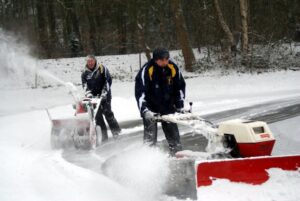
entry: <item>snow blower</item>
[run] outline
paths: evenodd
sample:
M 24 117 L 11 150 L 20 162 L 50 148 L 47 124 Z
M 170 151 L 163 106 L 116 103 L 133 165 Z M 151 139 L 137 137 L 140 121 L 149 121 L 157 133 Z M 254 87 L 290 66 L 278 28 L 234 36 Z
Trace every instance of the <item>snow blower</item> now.
M 215 179 L 227 179 L 233 182 L 241 182 L 255 185 L 265 183 L 269 178 L 267 170 L 271 168 L 279 168 L 283 170 L 292 170 L 297 171 L 300 167 L 300 155 L 271 156 L 273 148 L 275 143 L 275 139 L 271 131 L 265 122 L 259 121 L 255 121 L 236 119 L 238 120 L 231 120 L 219 123 L 218 134 L 223 137 L 224 147 L 229 148 L 230 150 L 230 156 L 238 159 L 216 160 L 203 161 L 201 160 L 196 161 L 197 183 L 198 187 L 204 186 L 212 184 Z
M 189 198 L 195 200 L 197 199 L 197 188 L 212 185 L 215 180 L 220 179 L 226 179 L 232 182 L 240 182 L 255 185 L 260 185 L 267 181 L 269 177 L 267 170 L 271 168 L 277 168 L 290 171 L 299 171 L 300 165 L 300 155 L 271 156 L 274 145 L 276 141 L 271 131 L 266 123 L 261 121 L 255 121 L 238 119 L 221 122 L 219 125 L 215 125 L 190 112 L 185 114 L 180 114 L 161 116 L 159 121 L 163 121 L 175 123 L 193 128 L 193 132 L 199 134 L 204 135 L 208 141 L 206 152 L 196 152 L 188 150 L 181 151 L 176 153 L 176 159 L 172 160 L 170 166 L 171 172 L 170 184 L 167 190 L 167 194 L 175 196 L 181 199 Z
M 95 121 L 95 115 L 98 110 L 100 105 L 101 99 L 97 97 L 91 98 L 82 98 L 81 99 L 76 87 L 71 83 L 66 83 L 66 86 L 69 92 L 72 96 L 75 102 L 73 108 L 75 111 L 74 115 L 70 118 L 52 118 L 49 111 L 47 110 L 48 115 L 52 123 L 51 138 L 51 147 L 55 149 L 72 147 L 75 146 L 75 148 L 89 149 L 94 148 L 98 145 L 98 138 Z

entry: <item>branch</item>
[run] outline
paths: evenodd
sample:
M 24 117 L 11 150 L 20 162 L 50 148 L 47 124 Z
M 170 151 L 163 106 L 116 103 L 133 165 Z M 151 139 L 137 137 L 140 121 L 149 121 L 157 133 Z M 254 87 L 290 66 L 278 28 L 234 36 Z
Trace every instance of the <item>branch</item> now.
M 56 0 L 64 9 L 68 10 L 72 10 L 72 8 L 70 8 L 66 7 L 64 3 L 60 0 Z

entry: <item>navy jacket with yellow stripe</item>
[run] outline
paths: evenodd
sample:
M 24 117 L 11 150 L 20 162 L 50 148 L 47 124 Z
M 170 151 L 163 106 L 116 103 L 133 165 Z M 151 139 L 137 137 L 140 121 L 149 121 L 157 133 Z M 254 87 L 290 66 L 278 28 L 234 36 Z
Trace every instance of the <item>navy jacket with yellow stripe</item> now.
M 135 95 L 139 109 L 140 109 L 141 115 L 148 110 L 152 111 L 152 112 L 161 114 L 161 115 L 174 113 L 176 110 L 176 108 L 184 108 L 185 88 L 185 81 L 180 71 L 176 64 L 171 61 L 170 60 L 168 65 L 164 67 L 161 67 L 156 64 L 153 59 L 144 65 L 138 73 L 135 79 Z
M 92 70 L 86 67 L 85 68 L 81 75 L 82 84 L 83 88 L 87 91 L 91 91 L 94 97 L 95 96 L 99 96 L 102 94 L 106 94 L 107 98 L 111 98 L 111 89 L 112 80 L 110 74 L 108 70 L 104 65 L 96 63 L 95 68 Z

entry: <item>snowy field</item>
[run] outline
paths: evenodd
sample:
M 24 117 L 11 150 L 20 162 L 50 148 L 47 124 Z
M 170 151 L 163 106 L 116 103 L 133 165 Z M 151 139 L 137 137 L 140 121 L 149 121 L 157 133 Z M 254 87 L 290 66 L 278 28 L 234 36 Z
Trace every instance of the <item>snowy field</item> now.
M 139 173 L 133 166 L 125 166 L 119 170 L 125 170 L 126 174 L 124 184 L 116 182 L 98 173 L 77 166 L 65 161 L 62 157 L 61 151 L 55 151 L 50 149 L 50 133 L 51 125 L 46 112 L 43 108 L 51 107 L 55 105 L 61 105 L 52 109 L 53 112 L 63 116 L 66 111 L 70 111 L 69 115 L 74 115 L 70 104 L 72 100 L 62 86 L 57 88 L 16 90 L 5 95 L 12 97 L 7 99 L 7 106 L 16 102 L 18 108 L 13 108 L 11 114 L 10 107 L 4 107 L 1 102 L 0 133 L 0 156 L 2 160 L 0 167 L 2 175 L 0 186 L 0 200 L 65 200 L 69 199 L 76 200 L 164 200 L 175 200 L 175 198 L 165 197 L 158 197 L 153 196 L 160 193 L 159 188 L 163 188 L 163 182 L 157 182 L 153 188 L 153 183 L 145 182 L 154 179 L 148 176 L 149 171 L 157 177 L 162 178 L 163 167 L 156 168 L 154 173 L 146 166 L 139 167 Z M 295 84 L 297 79 L 297 73 L 287 72 L 261 75 L 253 77 L 249 76 L 241 77 L 232 75 L 218 78 L 206 78 L 200 77 L 187 80 L 188 92 L 188 99 L 196 100 L 194 109 L 200 113 L 206 114 L 227 109 L 235 108 L 277 99 L 300 98 L 299 90 Z M 300 172 L 292 172 L 270 169 L 271 179 L 261 186 L 255 186 L 244 184 L 238 184 L 223 180 L 216 181 L 212 186 L 202 188 L 198 190 L 198 200 L 246 200 L 277 200 L 296 201 L 300 199 L 299 194 L 296 193 L 300 184 Z M 124 121 L 139 118 L 133 93 L 128 92 L 128 88 L 133 91 L 133 83 L 129 82 L 125 83 L 119 82 L 113 84 L 113 107 L 118 121 Z M 300 116 L 292 119 L 272 124 L 271 128 L 280 138 L 291 138 L 290 143 L 283 146 L 284 150 L 279 150 L 280 153 L 299 153 L 300 142 L 299 137 L 300 128 L 299 126 Z M 155 164 L 159 161 L 167 160 L 165 154 L 141 149 L 144 155 L 137 154 L 134 156 L 130 155 L 122 161 L 123 165 L 138 161 L 142 163 L 146 160 Z M 277 83 L 281 82 L 278 88 L 266 84 L 272 79 L 278 79 Z M 231 82 L 239 81 L 245 84 L 235 85 Z M 21 94 L 20 98 L 14 99 L 13 94 Z M 145 198 L 140 192 L 147 194 L 153 193 Z M 245 79 L 249 80 L 250 84 L 246 84 Z M 253 82 L 260 83 L 254 86 Z M 145 178 L 139 179 L 142 174 Z
M 62 155 L 62 150 L 51 150 L 50 145 L 50 136 L 51 124 L 45 109 L 49 109 L 52 117 L 68 117 L 74 114 L 71 106 L 73 100 L 63 83 L 71 82 L 78 86 L 80 82 L 80 71 L 84 63 L 84 58 L 49 60 L 43 60 L 37 61 L 27 54 L 26 48 L 15 48 L 15 44 L 1 43 L 0 100 L 0 156 L 1 160 L 0 169 L 1 174 L 0 185 L 0 201 L 31 201 L 35 200 L 44 201 L 53 201 L 70 200 L 74 201 L 113 200 L 133 201 L 176 200 L 176 198 L 161 195 L 167 173 L 165 165 L 168 159 L 166 155 L 158 150 L 142 147 L 142 133 L 140 145 L 129 151 L 122 160 L 117 161 L 114 168 L 118 170 L 122 180 L 116 181 L 96 171 L 80 167 L 66 161 Z M 186 80 L 187 84 L 187 95 L 186 108 L 190 100 L 194 102 L 193 110 L 201 115 L 273 101 L 295 100 L 299 102 L 300 96 L 299 71 L 282 71 L 257 75 L 239 74 L 232 73 L 222 77 L 218 72 L 194 77 Z M 271 179 L 260 186 L 233 183 L 226 180 L 218 180 L 211 186 L 198 189 L 198 200 L 225 201 L 299 201 L 300 171 L 291 172 L 272 168 L 269 172 Z M 113 100 L 112 107 L 118 122 L 140 119 L 134 97 L 134 85 L 133 78 L 139 66 L 137 61 L 138 55 L 124 55 L 98 58 L 111 69 L 115 77 L 112 87 Z M 277 154 L 300 154 L 300 128 L 300 116 L 272 124 L 271 128 L 279 140 L 280 149 L 276 149 Z M 38 87 L 33 89 L 36 69 L 39 65 Z M 91 151 L 91 155 L 97 158 L 96 154 Z

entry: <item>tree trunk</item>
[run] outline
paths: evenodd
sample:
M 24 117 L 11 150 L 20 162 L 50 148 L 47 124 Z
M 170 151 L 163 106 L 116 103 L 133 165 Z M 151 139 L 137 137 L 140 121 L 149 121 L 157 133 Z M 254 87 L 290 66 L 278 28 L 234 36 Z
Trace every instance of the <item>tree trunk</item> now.
M 127 47 L 126 43 L 127 35 L 127 27 L 126 23 L 127 17 L 125 14 L 124 5 L 125 7 L 124 2 L 121 1 L 117 3 L 117 20 L 117 24 L 118 40 L 118 53 L 121 54 L 126 54 L 127 52 Z
M 65 45 L 70 51 L 67 52 L 68 56 L 70 53 L 71 57 L 76 57 L 82 54 L 81 36 L 79 27 L 79 23 L 78 18 L 76 14 L 76 6 L 73 1 L 75 0 L 62 0 L 64 1 L 59 1 L 65 14 L 64 24 L 63 27 L 64 31 Z
M 86 3 L 85 4 L 85 9 L 89 25 L 88 41 L 88 46 L 87 51 L 92 53 L 94 54 L 98 53 L 96 43 L 96 25 L 94 17 L 95 14 L 90 6 L 92 6 L 90 2 Z
M 195 59 L 190 42 L 186 26 L 184 18 L 180 0 L 172 0 L 171 3 L 171 7 L 175 21 L 177 36 L 179 42 L 181 47 L 185 62 L 185 70 L 191 72 L 193 71 L 193 66 L 195 63 Z
M 72 2 L 72 0 L 68 2 L 71 8 L 73 8 L 70 13 L 71 17 L 72 24 L 73 28 L 73 32 L 71 38 L 71 47 L 73 55 L 73 56 L 77 57 L 81 55 L 82 55 L 81 35 L 80 30 L 79 24 L 79 20 L 77 16 L 76 5 L 74 2 L 74 0 Z
M 44 15 L 45 11 L 45 1 L 41 1 L 43 0 L 39 1 L 36 1 L 37 19 L 37 26 L 39 39 L 39 43 L 41 50 L 41 56 L 44 56 L 49 57 L 49 52 L 48 36 L 47 27 L 47 23 L 46 19 Z
M 221 27 L 225 33 L 226 37 L 226 39 L 221 39 L 221 47 L 223 54 L 222 56 L 224 60 L 228 62 L 231 58 L 231 52 L 236 50 L 236 44 L 235 44 L 233 35 L 224 17 L 220 7 L 219 2 L 218 0 L 214 0 L 214 4 L 218 19 L 219 22 Z
M 139 44 L 140 48 L 144 50 L 146 54 L 146 56 L 148 60 L 148 62 L 151 58 L 151 52 L 149 47 L 146 42 L 145 37 L 144 31 L 144 27 L 142 27 L 142 25 L 137 22 L 138 32 Z
M 234 46 L 235 45 L 234 42 L 233 34 L 232 33 L 224 18 L 221 10 L 219 5 L 219 1 L 218 0 L 214 0 L 214 3 L 218 18 L 220 24 L 222 28 L 225 33 L 228 40 L 231 46 Z
M 56 57 L 60 54 L 57 53 L 58 42 L 58 39 L 56 31 L 56 25 L 55 14 L 55 10 L 54 3 L 50 2 L 47 2 L 48 6 L 47 12 L 49 29 L 50 38 L 49 43 L 49 48 L 51 56 L 52 57 Z
M 135 15 L 133 17 L 133 22 L 136 27 L 136 34 L 138 41 L 137 48 L 138 46 L 138 52 L 145 52 L 145 54 L 147 58 L 148 62 L 151 58 L 151 49 L 147 42 L 147 40 L 146 33 L 150 31 L 147 29 L 149 28 L 148 24 L 149 20 L 148 22 L 149 16 L 148 18 L 149 12 L 147 12 L 147 10 L 150 5 L 149 6 L 149 2 L 145 2 L 147 3 L 139 4 L 134 4 Z
M 240 9 L 241 15 L 242 33 L 242 52 L 244 56 L 246 56 L 248 52 L 248 28 L 247 17 L 248 19 L 247 12 L 248 9 L 247 0 L 240 0 Z

